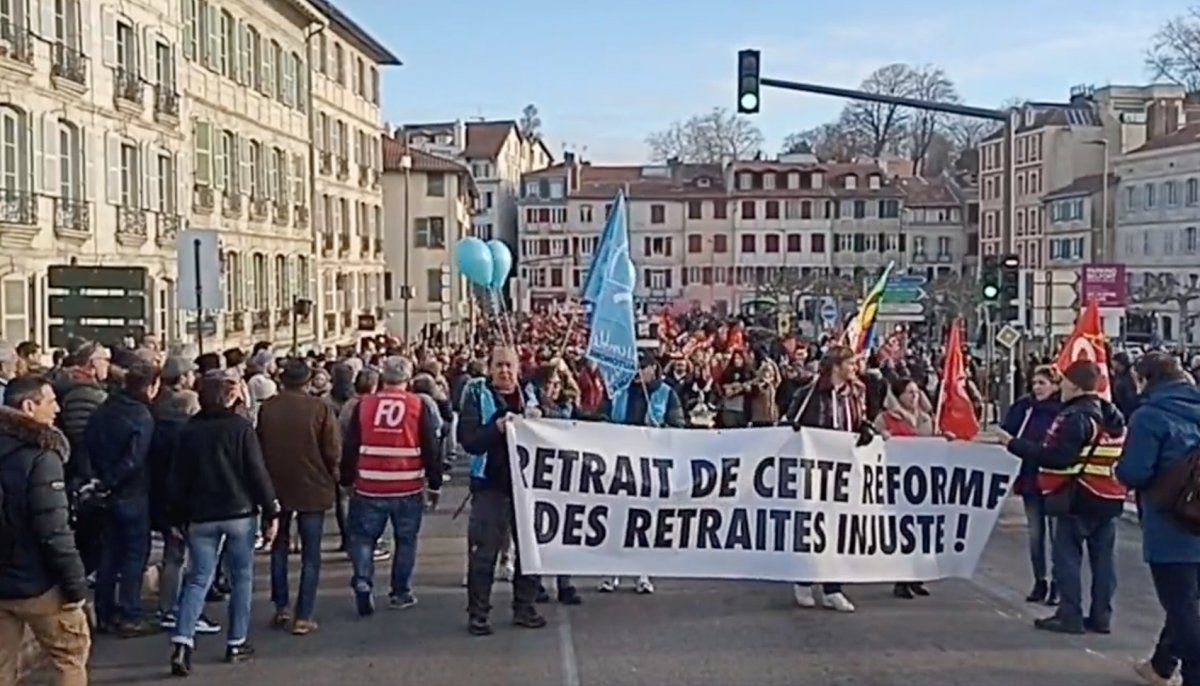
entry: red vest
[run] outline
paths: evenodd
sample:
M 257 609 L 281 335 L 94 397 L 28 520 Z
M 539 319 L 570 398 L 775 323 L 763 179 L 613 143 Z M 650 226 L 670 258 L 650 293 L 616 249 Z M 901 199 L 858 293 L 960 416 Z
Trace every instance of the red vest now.
M 883 414 L 885 427 L 889 434 L 894 437 L 914 437 L 918 435 L 914 426 L 906 419 L 890 411 L 887 411 Z
M 361 435 L 355 490 L 360 495 L 368 497 L 390 497 L 411 495 L 422 492 L 425 487 L 425 471 L 420 449 L 420 426 L 424 404 L 418 395 L 401 391 L 385 391 L 361 397 L 358 408 L 358 417 Z

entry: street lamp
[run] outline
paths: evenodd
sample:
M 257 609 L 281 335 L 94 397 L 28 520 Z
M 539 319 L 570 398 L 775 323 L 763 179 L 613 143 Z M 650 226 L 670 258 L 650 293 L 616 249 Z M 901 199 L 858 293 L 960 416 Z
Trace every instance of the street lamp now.
M 1110 157 L 1109 150 L 1109 141 L 1105 139 L 1091 141 L 1087 144 L 1103 146 L 1103 160 L 1101 181 L 1102 203 L 1102 223 L 1099 234 L 1100 240 L 1100 249 L 1093 252 L 1102 260 L 1107 260 L 1112 258 L 1109 241 L 1109 205 L 1108 196 Z
M 410 176 L 413 161 L 411 155 L 405 153 L 400 160 L 400 166 L 404 173 L 404 246 L 403 285 L 401 289 L 401 296 L 403 300 L 403 324 L 404 340 L 406 344 L 410 341 L 410 302 L 411 298 L 410 275 L 410 255 L 412 244 L 411 228 L 410 189 Z

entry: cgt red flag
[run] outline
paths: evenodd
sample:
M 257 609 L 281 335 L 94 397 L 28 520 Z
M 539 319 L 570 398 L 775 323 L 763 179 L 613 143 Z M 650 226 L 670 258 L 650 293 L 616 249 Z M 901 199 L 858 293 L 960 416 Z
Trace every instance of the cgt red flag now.
M 949 332 L 942 375 L 942 383 L 937 405 L 936 423 L 940 434 L 952 434 L 956 439 L 971 440 L 979 433 L 979 423 L 966 388 L 967 380 L 963 352 L 962 336 L 960 326 L 961 322 L 956 321 Z
M 1111 391 L 1108 366 L 1108 357 L 1105 337 L 1102 327 L 1098 304 L 1096 300 L 1092 300 L 1088 305 L 1077 322 L 1074 331 L 1066 341 L 1055 363 L 1060 372 L 1068 367 L 1075 361 L 1088 360 L 1095 362 L 1099 367 L 1101 374 L 1096 394 L 1105 399 L 1111 400 Z

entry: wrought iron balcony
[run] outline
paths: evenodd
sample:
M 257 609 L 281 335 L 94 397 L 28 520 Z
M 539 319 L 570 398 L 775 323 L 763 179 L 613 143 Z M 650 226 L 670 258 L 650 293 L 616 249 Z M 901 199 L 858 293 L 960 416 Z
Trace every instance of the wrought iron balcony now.
M 138 73 L 121 67 L 114 67 L 114 96 L 119 101 L 125 101 L 139 105 L 144 103 L 144 91 L 142 82 Z
M 156 243 L 162 247 L 175 246 L 177 237 L 183 225 L 183 219 L 180 215 L 165 213 L 155 213 L 157 227 L 156 236 Z
M 154 86 L 154 111 L 156 115 L 178 118 L 180 107 L 180 97 L 169 84 L 159 84 Z
M 333 156 L 331 151 L 322 151 L 320 154 L 319 169 L 321 174 L 326 175 L 332 174 L 333 170 Z
M 349 160 L 344 157 L 339 157 L 337 167 L 337 178 L 340 180 L 345 180 L 349 178 L 350 170 Z
M 147 236 L 147 212 L 139 207 L 121 206 L 117 208 L 118 214 L 118 221 L 116 231 L 118 240 L 123 242 L 137 244 L 144 242 Z
M 23 191 L 16 190 L 0 189 L 0 224 L 21 225 L 34 225 L 37 221 L 37 198 L 35 194 Z
M 289 328 L 291 324 L 292 312 L 290 308 L 280 308 L 275 313 L 275 329 Z
M 0 24 L 0 56 L 32 66 L 34 57 L 32 32 L 27 28 L 8 19 L 1 19 Z
M 222 215 L 228 218 L 240 218 L 242 214 L 242 197 L 240 193 L 232 190 L 228 190 L 222 193 Z
M 82 52 L 63 43 L 59 42 L 52 45 L 52 59 L 51 74 L 56 78 L 66 80 L 81 85 L 86 85 L 87 67 L 87 59 Z
M 286 200 L 282 201 L 277 200 L 273 204 L 273 220 L 276 225 L 283 226 L 287 226 L 290 222 L 290 218 L 291 206 Z
M 85 233 L 90 232 L 90 205 L 85 201 L 57 198 L 53 201 L 55 205 L 54 226 L 56 234 Z
M 327 232 L 323 233 L 322 248 L 322 253 L 328 254 L 332 252 L 334 248 L 334 237 L 332 233 Z
M 269 309 L 265 309 L 252 312 L 252 331 L 257 332 L 261 332 L 270 328 L 271 320 L 271 313 Z
M 211 213 L 215 206 L 215 194 L 214 189 L 208 186 L 196 185 L 194 189 L 193 207 L 196 212 L 201 213 Z
M 349 232 L 343 232 L 340 236 L 339 247 L 338 252 L 339 256 L 344 256 L 349 253 L 350 245 L 352 238 Z
M 250 218 L 253 220 L 265 220 L 269 215 L 270 201 L 264 198 L 257 198 L 251 200 L 250 211 Z

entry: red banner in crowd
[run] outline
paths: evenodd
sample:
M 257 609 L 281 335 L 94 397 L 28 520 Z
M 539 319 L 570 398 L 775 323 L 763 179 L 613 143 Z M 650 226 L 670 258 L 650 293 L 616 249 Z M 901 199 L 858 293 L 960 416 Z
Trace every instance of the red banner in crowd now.
M 1096 394 L 1105 399 L 1111 400 L 1111 393 L 1106 344 L 1097 300 L 1093 299 L 1088 305 L 1077 322 L 1074 331 L 1066 341 L 1056 361 L 1056 366 L 1060 371 L 1064 370 L 1074 362 L 1080 360 L 1090 360 L 1098 365 L 1101 375 Z
M 967 379 L 963 354 L 963 347 L 960 321 L 956 321 L 949 331 L 942 377 L 943 381 L 939 395 L 937 409 L 937 426 L 939 432 L 951 434 L 957 439 L 971 440 L 979 433 L 979 423 L 966 387 Z

